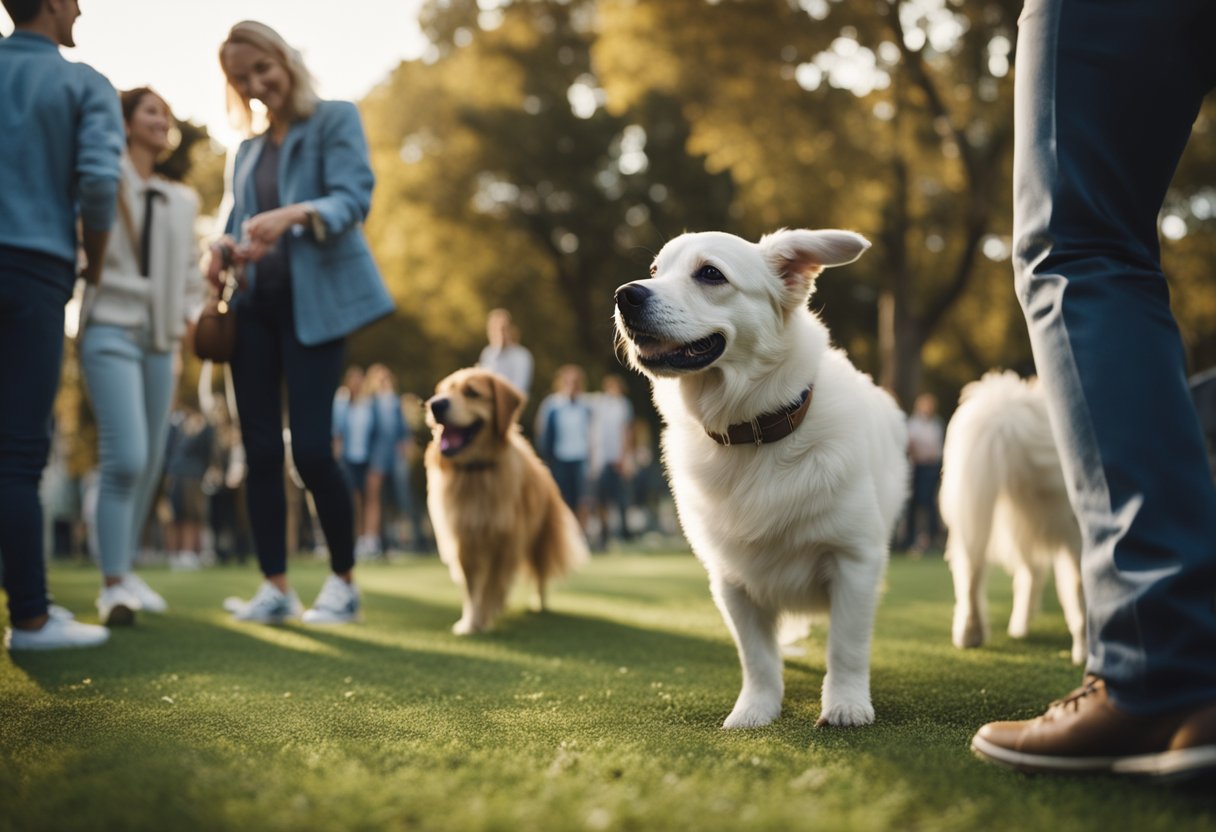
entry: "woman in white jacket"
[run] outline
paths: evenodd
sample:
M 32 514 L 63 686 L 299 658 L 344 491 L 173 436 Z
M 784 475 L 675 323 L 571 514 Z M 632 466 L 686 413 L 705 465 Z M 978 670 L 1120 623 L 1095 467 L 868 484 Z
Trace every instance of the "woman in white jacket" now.
M 97 605 L 103 625 L 132 624 L 136 610 L 164 612 L 165 600 L 131 571 L 141 531 L 153 499 L 161 469 L 174 384 L 174 353 L 201 305 L 204 285 L 199 271 L 194 226 L 199 202 L 193 190 L 154 174 L 155 161 L 169 148 L 172 118 L 165 100 L 144 86 L 120 94 L 127 138 L 118 197 L 118 216 L 106 254 L 100 284 L 87 288 L 82 311 L 81 362 L 98 424 L 100 469 L 100 488 L 95 519 L 103 582 Z

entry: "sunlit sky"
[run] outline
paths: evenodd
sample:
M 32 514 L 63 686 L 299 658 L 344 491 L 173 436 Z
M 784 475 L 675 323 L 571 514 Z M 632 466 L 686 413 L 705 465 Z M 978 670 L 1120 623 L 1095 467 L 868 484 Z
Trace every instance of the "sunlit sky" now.
M 303 54 L 323 97 L 356 100 L 380 82 L 401 60 L 419 57 L 426 44 L 415 20 L 422 0 L 342 0 L 332 3 L 314 3 L 303 0 L 80 0 L 82 14 L 75 27 L 76 48 L 63 50 L 68 59 L 88 63 L 106 75 L 118 89 L 148 84 L 162 93 L 178 117 L 205 124 L 214 137 L 227 144 L 235 138 L 224 111 L 223 79 L 216 53 L 230 26 L 241 19 L 256 19 L 273 27 Z M 0 32 L 11 33 L 12 21 L 0 9 Z

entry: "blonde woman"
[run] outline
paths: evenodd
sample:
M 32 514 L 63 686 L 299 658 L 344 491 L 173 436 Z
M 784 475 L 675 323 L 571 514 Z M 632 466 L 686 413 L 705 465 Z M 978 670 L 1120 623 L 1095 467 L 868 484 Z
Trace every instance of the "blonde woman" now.
M 106 253 L 100 282 L 87 287 L 83 305 L 80 359 L 98 426 L 100 486 L 94 519 L 103 583 L 97 602 L 101 622 L 108 626 L 133 623 L 136 611 L 165 612 L 167 602 L 132 571 L 133 561 L 159 479 L 175 382 L 173 366 L 175 350 L 202 302 L 203 289 L 194 234 L 198 200 L 193 190 L 154 174 L 155 163 L 169 148 L 173 119 L 165 99 L 145 86 L 120 93 L 127 140 L 117 202 L 118 215 Z
M 343 623 L 357 619 L 361 600 L 353 582 L 353 510 L 351 493 L 331 449 L 332 402 L 345 366 L 345 337 L 363 325 L 391 313 L 393 307 L 360 229 L 370 207 L 373 178 L 359 113 L 352 103 L 319 100 L 301 56 L 278 33 L 261 23 L 246 20 L 232 27 L 218 54 L 226 79 L 230 115 L 249 135 L 236 152 L 230 186 L 232 206 L 222 239 L 213 245 L 206 277 L 217 287 L 227 264 L 243 265 L 246 281 L 234 302 L 238 333 L 236 353 L 230 365 L 248 466 L 247 499 L 255 546 L 265 580 L 249 602 L 231 598 L 225 605 L 240 620 L 273 623 L 298 616 L 301 604 L 287 582 L 286 503 L 283 481 L 282 389 L 286 388 L 293 462 L 313 496 L 330 553 L 332 570 L 312 608 L 302 615 L 306 623 Z M 265 124 L 254 124 L 252 101 L 265 105 Z

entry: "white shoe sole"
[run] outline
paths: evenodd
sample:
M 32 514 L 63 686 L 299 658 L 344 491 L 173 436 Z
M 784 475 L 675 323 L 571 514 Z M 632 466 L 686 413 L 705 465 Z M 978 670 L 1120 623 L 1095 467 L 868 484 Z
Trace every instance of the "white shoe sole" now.
M 1029 754 L 1000 747 L 977 736 L 972 739 L 971 750 L 986 760 L 1025 772 L 1036 773 L 1110 773 L 1133 776 L 1167 779 L 1185 779 L 1209 772 L 1216 772 L 1216 746 L 1206 746 L 1147 754 L 1118 757 L 1069 757 Z
M 317 626 L 337 626 L 357 623 L 361 620 L 361 616 L 357 615 L 346 617 L 336 617 L 313 615 L 309 614 L 313 611 L 309 610 L 304 613 L 301 619 L 302 623 Z

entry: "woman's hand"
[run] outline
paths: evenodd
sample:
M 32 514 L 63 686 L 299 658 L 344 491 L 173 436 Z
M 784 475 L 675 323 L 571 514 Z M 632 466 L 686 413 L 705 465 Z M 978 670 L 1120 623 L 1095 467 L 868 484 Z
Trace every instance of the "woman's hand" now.
M 222 273 L 237 262 L 237 243 L 231 236 L 226 235 L 209 246 L 209 257 L 204 276 L 210 285 L 219 290 L 223 287 Z
M 293 226 L 306 223 L 310 217 L 307 210 L 303 204 L 293 204 L 257 214 L 245 221 L 242 228 L 243 237 L 242 246 L 242 254 L 247 260 L 256 262 L 272 249 L 283 234 Z

